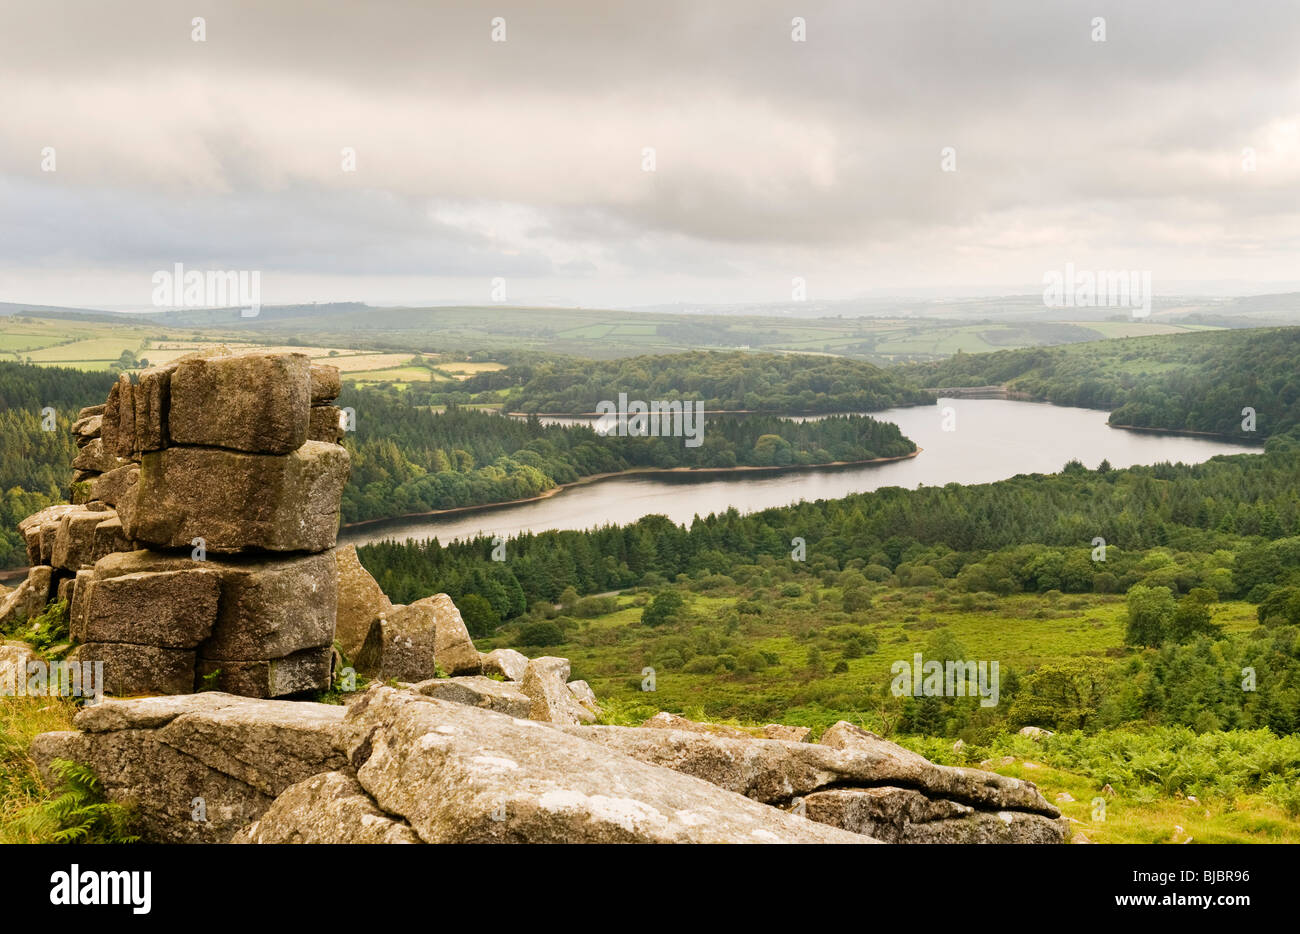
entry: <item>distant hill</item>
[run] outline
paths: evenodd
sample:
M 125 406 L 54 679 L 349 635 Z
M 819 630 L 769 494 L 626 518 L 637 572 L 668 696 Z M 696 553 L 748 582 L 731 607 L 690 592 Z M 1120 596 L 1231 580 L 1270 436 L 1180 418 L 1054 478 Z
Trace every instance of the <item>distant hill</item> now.
M 1300 327 L 1211 331 L 1004 351 L 987 354 L 959 354 L 939 363 L 917 365 L 900 370 L 913 385 L 934 388 L 998 385 L 1058 404 L 1112 409 L 1111 424 L 1165 430 L 1214 433 L 1245 441 L 1259 440 L 1300 429 Z M 1244 408 L 1256 411 L 1255 431 L 1243 430 Z
M 105 320 L 117 317 L 117 313 L 99 310 L 16 303 L 0 302 L 0 317 L 19 316 L 26 315 L 47 318 L 62 318 L 80 320 Z

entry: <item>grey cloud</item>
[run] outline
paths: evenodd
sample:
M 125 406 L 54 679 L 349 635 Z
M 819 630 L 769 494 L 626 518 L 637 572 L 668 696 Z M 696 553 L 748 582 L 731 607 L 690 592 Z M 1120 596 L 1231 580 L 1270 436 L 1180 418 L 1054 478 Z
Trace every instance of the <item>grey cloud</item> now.
M 0 9 L 0 86 L 20 104 L 107 93 L 106 130 L 54 105 L 0 111 L 0 242 L 8 265 L 157 263 L 180 251 L 220 263 L 372 275 L 596 276 L 629 269 L 666 276 L 742 276 L 756 265 L 843 260 L 855 251 L 890 267 L 896 249 L 913 251 L 913 269 L 954 248 L 1012 253 L 1029 245 L 1070 255 L 1104 244 L 1153 257 L 1187 252 L 1179 231 L 1200 230 L 1197 252 L 1258 275 L 1286 264 L 1257 258 L 1294 242 L 1300 208 L 1299 4 L 1158 0 L 1105 5 L 1091 0 L 844 0 L 699 2 L 695 0 L 502 0 L 498 2 L 206 2 L 191 10 L 160 0 L 120 5 L 49 0 Z M 479 224 L 454 226 L 431 219 L 430 209 L 446 201 L 488 214 L 499 204 L 526 207 L 535 221 L 496 240 Z M 356 144 L 373 173 L 350 178 L 319 168 L 344 144 Z M 42 177 L 33 154 L 50 138 L 69 138 L 68 169 Z M 641 145 L 659 145 L 659 169 L 649 180 L 635 166 Z M 1257 147 L 1261 168 L 1247 180 L 1236 168 L 1244 146 Z M 958 172 L 939 173 L 940 148 L 957 148 Z M 506 17 L 508 42 L 489 42 L 490 19 Z M 808 42 L 790 42 L 790 18 L 807 18 Z M 189 41 L 193 15 L 207 18 L 207 42 Z M 1107 42 L 1090 41 L 1092 17 L 1107 17 Z
M 542 276 L 555 272 L 551 261 L 539 252 L 512 253 L 501 250 L 487 238 L 430 220 L 426 206 L 408 203 L 382 191 L 330 192 L 315 189 L 179 199 L 115 190 L 42 189 L 25 181 L 0 178 L 0 266 L 55 266 L 75 259 L 94 266 L 137 267 L 143 271 L 169 267 L 177 261 L 193 266 L 367 275 L 468 276 Z

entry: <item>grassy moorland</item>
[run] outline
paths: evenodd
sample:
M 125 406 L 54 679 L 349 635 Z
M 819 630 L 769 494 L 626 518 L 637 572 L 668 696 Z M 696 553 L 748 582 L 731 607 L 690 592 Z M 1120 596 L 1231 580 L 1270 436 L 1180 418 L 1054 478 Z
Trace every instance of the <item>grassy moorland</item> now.
M 1128 611 L 1123 595 L 952 593 L 942 586 L 900 587 L 894 582 L 871 585 L 868 608 L 843 611 L 844 589 L 771 563 L 741 585 L 705 579 L 682 588 L 684 603 L 671 620 L 651 626 L 642 619 L 654 598 L 648 589 L 606 598 L 580 598 L 481 642 L 571 658 L 574 676 L 588 680 L 607 706 L 607 722 L 637 724 L 662 708 L 702 720 L 755 726 L 774 721 L 810 726 L 816 734 L 838 719 L 848 719 L 945 764 L 975 766 L 1035 782 L 1087 838 L 1095 843 L 1300 842 L 1300 738 L 1258 726 L 1220 729 L 1210 697 L 1199 712 L 1169 697 L 1130 721 L 1132 698 L 1118 684 L 1134 677 L 1157 696 L 1178 692 L 1173 674 L 1160 668 L 1159 650 L 1125 645 Z M 927 705 L 892 694 L 890 665 L 922 653 L 924 658 L 1000 659 L 1001 697 L 994 713 L 970 703 Z M 1213 607 L 1212 621 L 1223 633 L 1186 649 L 1185 654 L 1228 655 L 1244 642 L 1264 640 L 1255 605 L 1228 600 Z M 1095 666 L 1093 694 L 1073 695 L 1079 666 Z M 1294 626 L 1278 643 L 1290 647 L 1292 681 L 1300 658 Z M 1015 733 L 1021 725 L 1051 727 L 1055 735 L 1034 739 Z M 1224 667 L 1205 677 L 1219 681 L 1236 673 Z M 654 669 L 654 693 L 646 691 L 646 669 Z M 1185 658 L 1164 662 L 1182 674 Z

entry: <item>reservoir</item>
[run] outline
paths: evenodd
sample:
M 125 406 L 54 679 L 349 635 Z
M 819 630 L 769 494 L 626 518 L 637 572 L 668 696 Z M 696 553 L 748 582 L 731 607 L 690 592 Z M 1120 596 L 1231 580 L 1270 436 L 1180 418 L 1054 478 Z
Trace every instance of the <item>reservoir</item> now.
M 340 541 L 358 545 L 374 541 L 437 538 L 444 543 L 481 534 L 509 537 L 524 532 L 632 523 L 648 514 L 661 514 L 678 523 L 734 507 L 742 513 L 809 500 L 830 499 L 889 486 L 905 487 L 988 483 L 1021 474 L 1058 472 L 1072 458 L 1093 469 L 1106 459 L 1115 468 L 1164 462 L 1198 463 L 1220 454 L 1257 453 L 1262 449 L 1209 438 L 1142 432 L 1108 427 L 1105 411 L 994 399 L 940 399 L 937 405 L 889 409 L 869 414 L 879 420 L 893 422 L 923 450 L 917 457 L 887 463 L 774 472 L 642 474 L 613 478 L 567 488 L 551 496 L 528 502 L 456 512 L 446 516 L 388 520 L 342 532 Z

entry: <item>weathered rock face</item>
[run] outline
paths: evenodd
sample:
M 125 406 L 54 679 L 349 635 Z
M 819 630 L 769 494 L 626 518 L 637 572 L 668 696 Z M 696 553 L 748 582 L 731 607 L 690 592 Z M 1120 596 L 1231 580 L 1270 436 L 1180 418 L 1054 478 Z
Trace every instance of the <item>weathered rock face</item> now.
M 446 679 L 432 679 L 413 684 L 410 689 L 416 693 L 452 703 L 458 703 L 496 711 L 516 718 L 525 719 L 529 717 L 532 703 L 529 697 L 522 693 L 516 686 L 481 676 L 470 676 Z
M 111 395 L 108 412 L 110 420 L 116 423 L 115 441 L 111 444 L 105 440 L 105 454 L 129 459 L 135 453 L 134 386 L 127 374 L 121 373 L 117 385 L 118 397 L 115 411 Z
M 101 418 L 100 437 L 105 447 L 111 451 L 116 449 L 118 431 L 121 414 L 121 379 L 111 387 Z
M 341 387 L 336 368 L 311 366 L 304 354 L 260 353 L 233 355 L 221 347 L 116 380 L 106 404 L 82 410 L 72 430 L 79 450 L 74 466 L 74 505 L 45 509 L 19 523 L 33 569 L 30 583 L 0 605 L 10 619 L 40 612 L 54 585 L 60 598 L 70 600 L 70 626 L 78 659 L 103 662 L 110 694 L 187 692 L 212 685 L 255 696 L 277 696 L 330 687 L 338 584 L 334 547 L 348 462 L 346 451 L 336 444 L 306 440 L 313 407 L 328 408 Z
M 481 661 L 458 609 L 448 595 L 444 593 L 422 599 L 410 606 L 424 612 L 431 612 L 435 630 L 435 657 L 440 667 L 450 675 L 465 675 L 476 674 L 481 671 Z
M 42 559 L 43 548 L 42 543 L 42 530 L 48 526 L 53 530 L 45 551 L 46 556 L 52 554 L 54 541 L 61 517 L 78 509 L 77 505 L 61 504 L 47 507 L 18 522 L 17 529 L 27 545 L 28 563 L 33 566 L 45 563 Z
M 301 693 L 329 686 L 332 681 L 332 648 L 326 647 L 307 649 L 283 657 L 264 660 L 216 660 L 200 657 L 196 669 L 198 680 L 203 687 L 256 698 L 272 698 Z
M 398 606 L 385 613 L 374 623 L 355 661 L 359 670 L 380 680 L 396 679 L 409 682 L 422 681 L 434 676 L 438 667 L 448 675 L 477 674 L 481 669 L 481 661 L 458 610 L 446 594 L 439 594 L 406 606 Z
M 376 620 L 355 659 L 358 670 L 374 679 L 384 681 L 392 679 L 408 682 L 419 682 L 436 675 L 435 652 L 435 630 L 431 614 L 404 606 L 398 607 Z
M 291 786 L 279 796 L 259 819 L 235 835 L 231 842 L 250 844 L 323 844 L 336 843 L 359 844 L 417 844 L 422 842 L 410 827 L 382 812 L 354 778 L 342 772 L 325 772 Z
M 168 648 L 193 649 L 210 636 L 217 617 L 220 582 L 218 576 L 204 569 L 146 572 L 86 582 L 87 591 L 78 603 L 79 616 L 70 619 L 71 637 L 80 642 L 124 642 Z
M 378 617 L 393 611 L 393 605 L 358 559 L 355 546 L 345 545 L 335 549 L 338 597 L 335 630 L 335 639 L 348 659 L 355 659 Z
M 150 368 L 141 373 L 133 390 L 134 452 L 146 452 L 163 449 L 169 442 L 168 424 L 170 401 L 170 377 L 180 364 L 174 364 L 166 366 Z
M 28 676 L 26 666 L 33 657 L 32 648 L 25 643 L 14 640 L 6 640 L 0 644 L 0 690 L 11 696 L 18 691 L 18 686 L 26 681 Z
M 602 712 L 594 692 L 588 683 L 584 680 L 569 681 L 567 687 L 571 694 L 577 702 L 595 717 L 599 717 Z
M 106 449 L 102 439 L 93 439 L 85 446 L 81 448 L 72 463 L 73 469 L 83 471 L 98 473 L 114 469 L 121 463 L 114 453 Z
M 487 653 L 480 653 L 482 670 L 485 675 L 497 674 L 509 681 L 521 681 L 526 671 L 529 659 L 520 652 L 510 649 L 496 649 Z
M 310 410 L 308 440 L 318 441 L 337 444 L 341 441 L 344 432 L 341 426 L 341 409 L 332 405 L 313 405 Z
M 569 725 L 594 722 L 596 717 L 593 712 L 582 705 L 569 689 L 567 683 L 570 672 L 570 664 L 568 659 L 556 657 L 541 657 L 529 661 L 519 689 L 531 700 L 530 718 L 538 721 Z
M 844 723 L 833 729 L 831 745 L 655 728 L 559 726 L 509 715 L 532 703 L 511 684 L 481 677 L 432 680 L 396 689 L 375 684 L 346 708 L 301 702 L 263 701 L 217 693 L 102 703 L 82 710 L 74 721 L 80 732 L 42 734 L 32 750 L 43 771 L 56 756 L 87 763 L 100 774 L 110 799 L 141 805 L 145 840 L 263 842 L 767 842 L 1060 843 L 1063 823 L 1032 785 L 983 773 L 978 785 L 962 770 L 945 769 Z
M 172 448 L 144 454 L 133 511 L 123 518 L 126 534 L 134 540 L 162 547 L 190 547 L 195 538 L 202 538 L 210 552 L 231 553 L 251 550 L 282 551 L 321 551 L 334 547 L 340 518 L 341 493 L 348 474 L 348 455 L 341 446 L 306 441 L 301 447 L 285 455 L 248 454 L 214 448 Z
M 253 556 L 213 557 L 203 561 L 145 550 L 114 553 L 95 563 L 94 576 L 97 581 L 145 573 L 193 571 L 214 575 L 219 582 L 218 612 L 209 638 L 204 641 L 200 654 L 207 659 L 252 661 L 283 657 L 303 649 L 327 647 L 331 644 L 336 593 L 333 554 L 327 553 L 280 558 Z
M 80 732 L 43 733 L 34 740 L 31 752 L 48 781 L 52 759 L 64 758 L 90 765 L 98 774 L 109 800 L 134 803 L 140 816 L 142 837 L 151 842 L 224 842 L 264 813 L 275 797 L 295 782 L 348 765 L 338 748 L 338 734 L 344 712 L 342 707 L 298 702 L 260 701 L 213 692 L 182 697 L 101 702 L 80 712 L 73 721 Z
M 889 774 L 896 784 L 919 788 L 929 793 L 988 808 L 1025 810 L 1053 817 L 1059 816 L 1058 809 L 1046 802 L 1033 784 L 976 769 L 936 765 L 918 754 L 844 721 L 840 721 L 822 734 L 821 745 L 845 752 L 865 767 Z
M 103 666 L 103 687 L 107 693 L 118 696 L 150 694 L 181 694 L 193 692 L 195 682 L 195 653 L 193 649 L 164 648 L 150 645 L 110 642 L 88 642 L 78 645 L 69 655 L 69 659 L 78 662 L 101 662 Z
M 311 401 L 311 364 L 306 354 L 250 354 L 183 360 L 170 376 L 169 434 L 174 444 L 224 448 L 259 454 L 287 454 L 298 449 L 307 440 Z
M 808 741 L 812 731 L 807 727 L 778 724 L 767 724 L 762 729 L 763 738 L 801 742 Z
M 1045 837 L 1060 843 L 1064 835 L 1057 809 L 1046 801 L 1032 784 L 977 770 L 941 766 L 842 721 L 824 735 L 822 745 L 673 729 L 649 729 L 606 726 L 560 727 L 564 732 L 594 741 L 637 759 L 690 774 L 746 796 L 780 807 L 798 807 L 801 800 L 810 820 L 824 819 L 850 830 L 862 828 L 872 836 L 906 843 L 957 838 L 966 833 L 972 842 L 1043 842 Z M 909 811 L 898 802 L 916 801 L 873 791 L 882 787 L 918 793 L 941 811 Z M 949 819 L 980 823 L 980 830 L 966 830 L 950 825 L 910 829 L 912 813 L 920 813 L 926 825 Z M 863 798 L 846 795 L 817 797 L 813 794 L 832 790 L 874 793 Z M 984 817 L 994 817 L 1002 826 L 991 825 Z
M 139 479 L 140 467 L 135 463 L 128 463 L 104 473 L 95 478 L 92 485 L 92 497 L 109 505 L 120 508 L 128 498 L 134 499 L 136 485 Z
M 30 569 L 26 578 L 0 602 L 0 626 L 7 627 L 16 622 L 39 615 L 44 609 L 51 595 L 53 577 L 51 568 L 43 566 L 35 566 Z
M 682 730 L 692 732 L 729 736 L 746 739 L 755 737 L 753 733 L 742 728 L 726 724 L 696 722 L 684 717 L 664 711 L 661 712 L 641 723 L 641 728 Z
M 330 365 L 312 364 L 309 372 L 310 388 L 310 404 L 314 406 L 332 403 L 341 393 L 341 377 L 338 368 Z
M 80 415 L 73 425 L 72 430 L 75 436 L 75 440 L 79 447 L 83 447 L 91 441 L 99 437 L 102 424 L 102 414 L 94 415 Z
M 188 692 L 204 686 L 256 697 L 272 697 L 329 687 L 335 594 L 334 560 L 330 552 L 281 559 L 247 556 L 200 561 L 144 550 L 114 553 L 100 560 L 90 575 L 79 574 L 69 621 L 73 638 L 100 643 L 111 642 L 190 649 L 188 679 L 175 670 L 182 660 L 173 655 L 167 679 L 147 682 L 109 678 L 110 693 Z M 120 647 L 110 659 L 97 647 L 92 656 L 109 664 L 125 661 L 128 650 Z
M 91 564 L 112 553 L 129 551 L 134 550 L 134 545 L 125 535 L 120 517 L 113 513 L 111 518 L 105 519 L 97 524 L 94 529 L 91 551 Z
M 1031 844 L 1062 843 L 1064 831 L 1059 820 L 1035 813 L 1007 810 L 995 812 L 979 811 L 972 807 L 944 799 L 931 799 L 912 789 L 885 786 L 865 789 L 830 789 L 816 792 L 801 800 L 807 819 L 866 834 L 888 843 L 921 844 Z
M 377 686 L 348 708 L 347 722 L 358 733 L 350 748 L 359 784 L 387 815 L 400 815 L 426 843 L 527 842 L 866 842 L 870 839 L 797 818 L 681 774 L 635 761 L 572 736 L 547 733 L 548 727 L 486 711 Z
M 260 559 L 216 562 L 222 582 L 222 599 L 218 619 L 211 638 L 202 648 L 202 657 L 209 659 L 257 660 L 279 658 L 308 649 L 328 648 L 332 642 L 337 593 L 332 554 L 323 553 L 281 560 Z

